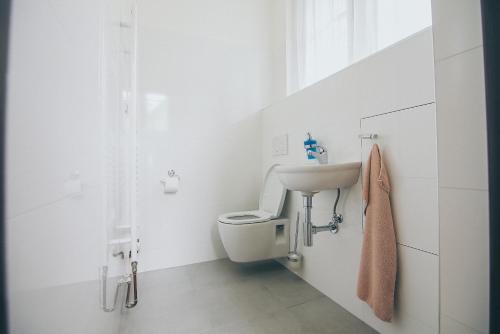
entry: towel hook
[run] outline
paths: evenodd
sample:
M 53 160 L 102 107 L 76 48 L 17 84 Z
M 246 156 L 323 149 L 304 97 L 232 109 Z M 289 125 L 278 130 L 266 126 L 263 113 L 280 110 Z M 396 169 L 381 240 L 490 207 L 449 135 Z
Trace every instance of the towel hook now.
M 362 140 L 365 139 L 369 139 L 371 140 L 376 139 L 378 138 L 378 134 L 372 133 L 367 133 L 363 134 L 359 134 L 358 137 L 358 138 Z

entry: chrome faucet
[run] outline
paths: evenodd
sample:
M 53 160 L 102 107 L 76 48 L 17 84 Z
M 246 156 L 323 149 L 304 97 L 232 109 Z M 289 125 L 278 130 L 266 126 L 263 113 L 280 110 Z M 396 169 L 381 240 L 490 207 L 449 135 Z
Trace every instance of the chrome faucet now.
M 327 164 L 328 162 L 328 153 L 325 147 L 321 146 L 322 145 L 316 145 L 317 151 L 308 150 L 307 152 L 308 156 L 312 156 L 321 164 Z

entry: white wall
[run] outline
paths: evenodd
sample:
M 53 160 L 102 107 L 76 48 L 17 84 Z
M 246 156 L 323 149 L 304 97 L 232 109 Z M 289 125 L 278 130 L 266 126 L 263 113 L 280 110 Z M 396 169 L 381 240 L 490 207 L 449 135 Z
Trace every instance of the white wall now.
M 233 1 L 229 0 L 204 1 L 198 0 L 176 0 L 162 1 L 144 0 L 139 4 L 138 71 L 139 98 L 138 109 L 139 162 L 138 205 L 141 242 L 140 270 L 150 270 L 210 260 L 226 256 L 219 239 L 216 222 L 218 215 L 226 212 L 257 209 L 261 178 L 260 129 L 260 116 L 258 111 L 276 96 L 284 94 L 284 85 L 273 81 L 273 58 L 279 58 L 284 46 L 274 46 L 274 32 L 273 14 L 279 4 L 264 0 Z M 164 195 L 159 180 L 166 177 L 168 169 L 174 169 L 181 178 L 180 188 L 177 194 Z
M 362 211 L 360 182 L 348 191 L 344 190 L 339 211 L 345 216 L 339 234 L 320 233 L 314 236 L 314 246 L 310 248 L 301 247 L 304 258 L 301 268 L 291 268 L 312 285 L 380 332 L 385 333 L 437 333 L 439 324 L 439 295 L 438 284 L 439 280 L 437 184 L 437 169 L 432 32 L 429 28 L 349 67 L 342 71 L 263 110 L 262 150 L 263 172 L 273 163 L 294 164 L 307 162 L 302 143 L 308 130 L 328 148 L 331 163 L 365 160 L 372 143 L 365 142 L 361 145 L 358 135 L 361 131 L 379 133 L 379 141 L 392 178 L 393 188 L 392 196 L 398 240 L 399 272 L 396 310 L 393 324 L 385 323 L 374 317 L 370 308 L 355 296 L 362 241 Z M 321 192 L 313 198 L 313 223 L 320 225 L 329 221 L 336 192 Z M 272 137 L 287 133 L 289 140 L 289 155 L 273 157 L 271 153 Z M 288 197 L 286 214 L 293 222 L 297 210 L 302 210 L 301 195 L 295 192 Z
M 115 315 L 104 314 L 99 308 L 97 270 L 104 258 L 104 234 L 102 198 L 101 151 L 102 130 L 99 79 L 100 1 L 13 0 L 8 73 L 7 142 L 7 246 L 9 305 L 10 325 L 13 333 L 81 333 L 88 330 L 97 333 L 109 333 L 117 329 L 118 321 Z M 78 171 L 83 191 L 77 196 L 72 196 L 67 188 L 71 175 Z M 94 281 L 89 283 L 72 284 L 83 281 Z
M 486 132 L 486 120 L 483 55 L 481 21 L 481 8 L 479 0 L 432 0 L 433 15 L 436 79 L 436 92 L 439 168 L 440 238 L 441 259 L 440 264 L 441 290 L 441 330 L 442 334 L 455 333 L 487 333 L 489 320 L 489 247 L 488 184 Z

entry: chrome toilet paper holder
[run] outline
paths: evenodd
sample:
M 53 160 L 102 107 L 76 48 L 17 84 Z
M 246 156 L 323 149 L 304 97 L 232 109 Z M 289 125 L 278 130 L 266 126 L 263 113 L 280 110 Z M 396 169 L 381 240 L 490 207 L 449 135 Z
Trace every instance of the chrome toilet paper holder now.
M 171 177 L 177 177 L 180 181 L 180 176 L 176 174 L 175 170 L 171 169 L 168 172 L 168 176 Z
M 174 171 L 176 170 L 171 169 L 169 170 L 168 170 L 167 174 L 169 178 L 177 178 L 180 182 L 180 176 Z M 160 179 L 160 182 L 163 186 L 164 192 L 165 194 L 170 193 L 176 193 L 167 190 L 167 179 Z

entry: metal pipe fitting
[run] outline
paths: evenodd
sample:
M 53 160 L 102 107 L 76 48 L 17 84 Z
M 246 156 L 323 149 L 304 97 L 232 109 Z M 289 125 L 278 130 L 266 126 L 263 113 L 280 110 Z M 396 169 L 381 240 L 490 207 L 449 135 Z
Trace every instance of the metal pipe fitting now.
M 313 245 L 312 230 L 313 225 L 311 219 L 312 204 L 312 200 L 313 194 L 303 194 L 303 203 L 305 212 L 304 217 L 303 231 L 304 245 L 305 246 L 309 247 Z
M 138 302 L 137 283 L 137 261 L 133 261 L 131 264 L 132 270 L 132 280 L 128 282 L 127 287 L 127 292 L 125 308 L 132 308 L 136 306 Z M 130 292 L 131 284 L 133 284 L 133 299 L 131 303 L 130 299 Z
M 334 206 L 332 218 L 330 222 L 326 225 L 317 226 L 313 225 L 311 217 L 312 209 L 312 199 L 314 194 L 303 193 L 303 205 L 305 213 L 304 216 L 303 228 L 303 232 L 304 246 L 309 247 L 313 246 L 313 235 L 317 233 L 325 231 L 329 231 L 333 233 L 337 233 L 339 228 L 339 224 L 342 223 L 343 219 L 342 215 L 337 214 L 336 210 L 340 195 L 340 189 L 337 189 L 337 197 Z

